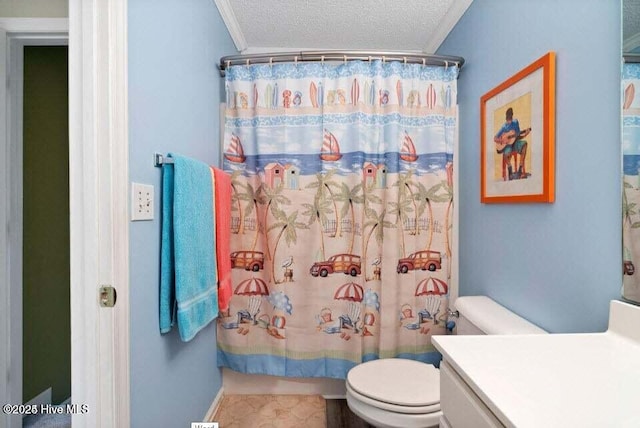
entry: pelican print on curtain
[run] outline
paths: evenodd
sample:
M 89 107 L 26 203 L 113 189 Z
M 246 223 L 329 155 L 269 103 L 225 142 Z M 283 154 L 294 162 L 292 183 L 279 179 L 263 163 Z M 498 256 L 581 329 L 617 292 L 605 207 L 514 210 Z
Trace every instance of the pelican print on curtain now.
M 347 371 L 358 363 L 376 358 L 401 357 L 436 363 L 440 357 L 431 344 L 431 335 L 445 333 L 446 313 L 451 285 L 451 248 L 453 208 L 453 152 L 456 123 L 457 67 L 437 67 L 380 61 L 364 62 L 356 61 L 338 64 L 314 63 L 232 66 L 226 72 L 227 104 L 224 143 L 224 169 L 233 176 L 231 257 L 234 292 L 228 313 L 223 314 L 218 323 L 218 364 L 243 372 L 285 376 L 345 378 Z
M 640 94 L 635 94 L 640 88 L 640 64 L 634 63 L 626 63 L 623 67 L 623 78 L 622 83 L 623 101 L 623 213 L 623 297 L 636 302 L 640 302 L 640 274 L 637 270 L 640 265 Z

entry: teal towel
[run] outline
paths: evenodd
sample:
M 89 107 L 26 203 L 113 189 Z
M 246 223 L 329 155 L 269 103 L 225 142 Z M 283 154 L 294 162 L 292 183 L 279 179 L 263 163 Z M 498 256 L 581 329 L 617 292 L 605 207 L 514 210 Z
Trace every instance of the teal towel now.
M 161 244 L 161 270 L 160 293 L 160 329 L 161 333 L 168 333 L 175 324 L 175 285 L 173 224 L 174 178 L 174 168 L 173 164 L 164 163 L 162 167 L 162 221 Z
M 181 156 L 169 154 L 175 163 L 163 165 L 161 267 L 160 298 L 160 331 L 165 334 L 177 323 L 182 341 L 189 341 L 218 315 L 216 266 L 215 255 L 213 182 L 210 167 L 204 163 Z

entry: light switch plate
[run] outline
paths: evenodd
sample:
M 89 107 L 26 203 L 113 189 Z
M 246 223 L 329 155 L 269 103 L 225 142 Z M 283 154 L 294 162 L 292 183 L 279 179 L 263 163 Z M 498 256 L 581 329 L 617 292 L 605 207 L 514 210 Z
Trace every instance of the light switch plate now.
M 132 183 L 131 198 L 131 207 L 132 211 L 131 216 L 131 221 L 154 220 L 154 189 L 153 185 L 142 184 L 138 183 Z

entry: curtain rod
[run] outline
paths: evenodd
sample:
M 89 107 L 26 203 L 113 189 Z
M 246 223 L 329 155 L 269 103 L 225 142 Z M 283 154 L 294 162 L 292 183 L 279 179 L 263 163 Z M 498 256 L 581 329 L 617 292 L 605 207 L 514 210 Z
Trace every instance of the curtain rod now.
M 628 53 L 623 54 L 624 63 L 640 63 L 640 54 Z
M 248 65 L 255 64 L 291 62 L 306 62 L 343 61 L 361 60 L 365 61 L 369 60 L 398 61 L 406 63 L 443 66 L 456 65 L 461 69 L 464 63 L 464 58 L 456 56 L 422 54 L 414 52 L 380 51 L 349 51 L 329 50 L 327 51 L 303 51 L 257 54 L 236 55 L 226 56 L 221 58 L 218 67 L 222 76 L 224 76 L 226 68 L 232 65 Z

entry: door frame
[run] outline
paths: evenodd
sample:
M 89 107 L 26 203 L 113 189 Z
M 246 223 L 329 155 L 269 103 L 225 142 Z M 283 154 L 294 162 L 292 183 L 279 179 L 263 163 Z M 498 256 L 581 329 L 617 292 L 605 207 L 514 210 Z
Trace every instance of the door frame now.
M 0 394 L 7 398 L 0 400 L 3 403 L 22 403 L 23 353 L 23 330 L 22 325 L 23 313 L 22 296 L 23 284 L 22 280 L 23 212 L 22 206 L 23 196 L 23 91 L 24 63 L 23 48 L 27 46 L 48 45 L 68 45 L 68 35 L 64 32 L 5 32 L 3 39 L 6 52 L 4 58 L 4 77 L 7 82 L 6 91 L 0 98 L 4 99 L 6 131 L 2 145 L 4 154 L 0 162 L 0 166 L 5 172 L 5 181 L 8 185 L 2 193 L 8 227 L 4 229 L 9 233 L 0 235 L 7 258 L 3 266 L 9 288 L 6 296 L 1 299 L 3 310 L 0 317 L 6 317 L 0 324 L 6 327 L 0 331 L 6 332 L 1 343 L 8 343 L 3 361 L 0 365 L 9 370 L 9 380 Z M 11 421 L 10 427 L 21 427 L 21 415 L 14 415 L 9 417 Z
M 69 0 L 69 19 L 29 18 L 0 18 L 0 79 L 7 70 L 9 55 L 7 40 L 13 36 L 34 40 L 55 33 L 58 37 L 68 31 L 69 55 L 69 123 L 70 255 L 72 403 L 88 405 L 88 413 L 72 415 L 73 427 L 130 427 L 129 348 L 129 294 L 128 167 L 127 0 Z M 0 241 L 0 278 L 7 284 L 14 284 L 21 271 L 12 267 L 16 257 L 21 259 L 21 231 L 17 234 L 16 222 L 21 204 L 15 184 L 15 172 L 8 172 L 12 151 L 17 153 L 9 110 L 11 106 L 5 85 L 0 85 L 0 123 L 7 124 L 7 133 L 0 133 L 0 165 L 5 175 L 0 184 Z M 14 305 L 11 288 L 0 287 L 0 343 L 14 343 L 15 319 Z M 1 346 L 5 351 L 0 353 L 0 371 L 10 381 L 19 373 L 21 384 L 21 339 L 20 335 L 20 360 L 15 357 L 16 346 Z M 99 289 L 104 284 L 117 288 L 117 305 L 111 309 L 99 306 Z M 14 391 L 3 381 L 0 390 L 0 403 L 22 404 L 22 391 Z M 21 427 L 21 418 L 0 414 L 0 418 L 9 427 Z M 21 168 L 21 162 L 12 166 Z

